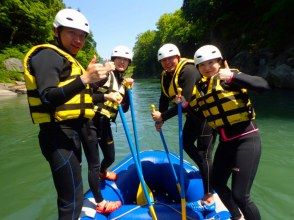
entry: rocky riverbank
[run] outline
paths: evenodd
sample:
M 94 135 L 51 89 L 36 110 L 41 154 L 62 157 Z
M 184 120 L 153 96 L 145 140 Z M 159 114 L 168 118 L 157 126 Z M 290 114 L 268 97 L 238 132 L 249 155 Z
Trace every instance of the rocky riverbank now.
M 25 83 L 23 82 L 17 81 L 13 83 L 0 83 L 0 96 L 16 96 L 18 94 L 26 94 L 27 90 L 26 91 Z

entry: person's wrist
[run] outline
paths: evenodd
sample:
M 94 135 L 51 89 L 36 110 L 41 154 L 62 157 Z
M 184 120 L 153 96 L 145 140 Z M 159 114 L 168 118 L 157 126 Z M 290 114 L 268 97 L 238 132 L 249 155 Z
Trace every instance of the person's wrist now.
M 81 77 L 80 75 L 80 78 L 82 82 L 84 85 L 88 84 L 88 79 L 87 81 L 88 77 L 87 79 L 86 75 L 82 75 Z
M 232 72 L 230 73 L 232 73 L 230 77 L 226 80 L 224 81 L 228 84 L 230 84 L 232 81 L 234 77 L 234 73 Z
M 184 109 L 190 104 L 186 101 L 183 101 L 182 104 L 182 108 Z

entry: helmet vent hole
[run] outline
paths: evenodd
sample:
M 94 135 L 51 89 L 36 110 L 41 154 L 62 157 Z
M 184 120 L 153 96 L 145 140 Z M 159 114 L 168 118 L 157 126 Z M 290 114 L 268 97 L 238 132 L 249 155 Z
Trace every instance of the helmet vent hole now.
M 212 53 L 216 53 L 216 51 L 212 51 Z
M 73 21 L 73 19 L 69 17 L 68 17 L 65 19 L 72 21 Z

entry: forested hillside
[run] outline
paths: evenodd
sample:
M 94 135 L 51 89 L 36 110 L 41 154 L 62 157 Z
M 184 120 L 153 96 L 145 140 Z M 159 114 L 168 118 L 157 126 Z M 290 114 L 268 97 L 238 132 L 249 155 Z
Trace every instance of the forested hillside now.
M 53 28 L 52 23 L 57 12 L 65 6 L 62 0 L 2 0 L 0 3 L 0 81 L 9 81 L 9 79 L 21 80 L 21 74 L 5 70 L 3 65 L 3 61 L 9 58 L 15 58 L 22 59 L 24 55 L 32 45 L 53 41 L 52 28 Z M 86 44 L 82 51 L 78 54 L 77 58 L 85 67 L 93 56 L 94 52 L 96 54 L 96 44 L 91 33 Z
M 164 43 L 171 42 L 176 44 L 180 49 L 182 56 L 192 58 L 195 50 L 204 44 L 214 44 L 220 48 L 227 59 L 231 59 L 241 51 L 246 51 L 253 56 L 262 52 L 266 51 L 265 56 L 269 56 L 273 59 L 286 51 L 289 56 L 294 57 L 294 51 L 287 52 L 289 49 L 293 48 L 294 12 L 293 14 L 294 1 L 290 0 L 270 0 L 266 1 L 258 0 L 232 0 L 228 1 L 224 0 L 184 0 L 182 8 L 174 13 L 162 15 L 156 25 L 158 30 L 149 30 L 139 35 L 134 50 L 135 54 L 134 61 L 135 68 L 134 72 L 136 77 L 146 77 L 146 75 L 160 74 L 160 66 L 157 62 L 156 54 L 159 47 Z
M 145 78 L 157 76 L 161 69 L 157 59 L 157 51 L 162 44 L 169 42 L 176 44 L 180 49 L 183 57 L 192 57 L 196 49 L 205 43 L 214 44 L 220 48 L 227 59 L 232 59 L 242 51 L 245 51 L 241 58 L 247 57 L 258 56 L 264 56 L 266 65 L 273 65 L 269 60 L 275 59 L 275 62 L 283 62 L 275 58 L 283 53 L 292 69 L 294 64 L 294 51 L 293 42 L 294 18 L 293 14 L 294 0 L 270 0 L 266 1 L 258 0 L 183 0 L 183 5 L 176 12 L 162 15 L 156 24 L 157 30 L 148 30 L 138 35 L 134 48 L 134 55 L 133 68 L 135 78 Z M 62 0 L 2 0 L 0 4 L 0 81 L 6 80 L 2 76 L 6 74 L 15 77 L 12 73 L 3 69 L 3 60 L 13 57 L 22 59 L 25 52 L 33 45 L 52 41 L 52 22 L 57 11 L 65 6 Z M 96 51 L 96 43 L 91 34 L 86 46 L 77 58 L 81 61 L 84 67 Z M 261 62 L 260 59 L 253 59 L 248 64 L 253 65 L 257 62 Z

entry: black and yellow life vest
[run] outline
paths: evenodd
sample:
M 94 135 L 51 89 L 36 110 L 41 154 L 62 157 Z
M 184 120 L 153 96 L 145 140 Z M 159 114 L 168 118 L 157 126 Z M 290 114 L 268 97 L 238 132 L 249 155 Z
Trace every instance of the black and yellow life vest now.
M 206 78 L 202 76 L 201 75 L 201 79 L 197 82 L 196 83 L 194 91 L 193 90 L 194 94 L 193 97 L 190 99 L 189 104 L 191 108 L 195 110 L 196 113 L 199 109 L 199 107 L 197 99 L 198 99 L 202 96 L 203 92 L 201 94 L 200 92 L 201 90 L 199 86 L 200 85 L 204 84 L 207 79 L 208 78 Z
M 194 66 L 194 61 L 191 59 L 183 58 L 182 57 L 177 65 L 171 81 L 167 92 L 166 88 L 164 86 L 164 82 L 166 77 L 168 73 L 165 71 L 162 72 L 161 77 L 161 86 L 162 90 L 166 97 L 167 97 L 171 100 L 173 100 L 177 94 L 177 89 L 180 88 L 179 81 L 180 74 L 185 65 L 189 64 L 193 64 Z M 195 99 L 195 97 L 196 87 L 194 86 L 191 99 Z
M 32 74 L 30 66 L 30 61 L 31 57 L 41 50 L 50 48 L 57 52 L 60 55 L 66 58 L 71 64 L 71 68 L 70 75 L 65 79 L 63 79 L 59 82 L 58 87 L 64 86 L 74 80 L 78 76 L 82 75 L 85 71 L 78 61 L 69 54 L 55 46 L 50 44 L 42 44 L 34 47 L 29 50 L 24 59 L 24 77 L 27 90 L 27 95 L 30 112 L 33 122 L 34 123 L 42 123 L 56 121 L 62 121 L 71 119 L 82 118 L 92 118 L 95 113 L 93 109 L 93 105 L 92 100 L 91 91 L 88 84 L 83 91 L 76 95 L 64 104 L 57 107 L 54 112 L 50 112 L 42 103 L 37 88 L 36 79 L 34 75 Z
M 97 88 L 97 91 L 94 91 L 94 92 L 106 94 L 111 92 L 115 92 L 119 93 L 123 98 L 125 94 L 125 86 L 122 84 L 118 83 L 118 82 L 113 72 L 112 71 L 109 75 L 108 79 L 105 83 L 105 84 Z M 118 112 L 118 104 L 115 102 L 108 100 L 104 101 L 106 102 L 95 104 L 94 108 L 96 112 L 99 112 L 100 114 L 105 116 L 110 119 L 115 120 L 116 117 Z
M 198 93 L 197 104 L 199 108 L 203 113 L 207 120 L 209 125 L 213 128 L 217 128 L 223 126 L 229 126 L 243 121 L 247 121 L 255 118 L 255 114 L 251 103 L 248 96 L 246 89 L 226 90 L 226 85 L 216 76 L 214 76 L 209 79 L 205 78 L 202 79 L 207 80 L 208 86 L 207 91 L 203 92 L 198 86 Z

